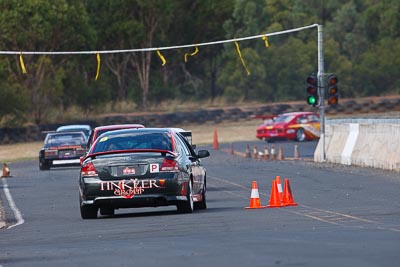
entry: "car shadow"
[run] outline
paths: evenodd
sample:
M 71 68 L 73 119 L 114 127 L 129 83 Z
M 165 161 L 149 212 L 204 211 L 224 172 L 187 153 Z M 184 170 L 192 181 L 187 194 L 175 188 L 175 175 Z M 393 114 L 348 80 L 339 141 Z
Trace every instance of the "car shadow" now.
M 135 212 L 128 209 L 123 209 L 125 210 L 121 213 L 117 213 L 113 215 L 99 215 L 98 219 L 105 219 L 126 218 L 141 218 L 154 216 L 185 215 L 189 215 L 187 214 L 178 212 L 176 209 L 172 208 L 168 210 L 154 211 L 146 210 L 148 211 Z M 233 207 L 216 207 L 212 208 L 208 208 L 204 210 L 196 210 L 191 214 L 197 214 L 206 212 L 209 213 L 216 213 L 224 211 L 235 210 L 240 210 L 243 208 Z
M 131 210 L 133 209 L 125 209 L 121 210 L 121 213 L 117 213 L 113 215 L 101 215 L 97 218 L 101 219 L 120 218 L 137 218 L 141 217 L 158 216 L 166 216 L 170 215 L 179 214 L 177 210 L 172 208 L 173 209 L 167 210 L 161 210 L 153 211 L 149 210 L 137 212 Z

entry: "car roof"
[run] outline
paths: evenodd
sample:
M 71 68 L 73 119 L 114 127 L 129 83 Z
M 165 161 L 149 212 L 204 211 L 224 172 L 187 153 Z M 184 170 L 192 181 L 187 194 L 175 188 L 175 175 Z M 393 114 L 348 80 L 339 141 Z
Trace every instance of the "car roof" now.
M 302 112 L 292 112 L 280 114 L 280 116 L 284 115 L 285 116 L 291 116 L 306 115 L 317 115 L 317 116 L 319 115 L 314 112 L 304 111 Z
M 104 133 L 100 136 L 105 136 L 122 134 L 135 133 L 145 132 L 162 133 L 168 133 L 175 130 L 168 128 L 143 128 L 135 129 L 129 128 L 131 129 L 125 129 L 110 131 Z
M 91 130 L 91 126 L 89 125 L 65 125 L 58 127 L 56 131 L 68 130 L 75 129 L 85 129 L 90 131 Z
M 105 130 L 121 129 L 134 128 L 144 128 L 144 125 L 140 124 L 116 124 L 114 125 L 107 125 L 99 126 L 94 129 L 94 131 Z
M 84 136 L 85 136 L 83 132 L 81 131 L 70 131 L 66 132 L 53 132 L 47 133 L 46 137 L 49 136 L 60 136 L 65 135 L 78 134 Z

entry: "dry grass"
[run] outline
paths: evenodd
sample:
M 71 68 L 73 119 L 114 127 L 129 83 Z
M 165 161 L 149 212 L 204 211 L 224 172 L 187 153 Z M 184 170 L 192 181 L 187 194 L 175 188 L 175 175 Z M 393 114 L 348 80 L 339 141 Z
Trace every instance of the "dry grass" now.
M 259 124 L 261 124 L 261 120 L 246 120 L 248 121 L 233 122 L 229 122 L 218 124 L 210 124 L 196 125 L 181 127 L 187 130 L 191 130 L 193 135 L 193 143 L 200 145 L 205 144 L 209 144 L 213 143 L 214 133 L 214 129 L 216 129 L 218 140 L 221 143 L 226 143 L 238 141 L 248 141 L 257 140 L 255 136 L 256 134 L 256 129 Z
M 226 122 L 218 124 L 210 123 L 199 125 L 176 126 L 187 130 L 191 130 L 193 135 L 193 143 L 198 145 L 211 144 L 213 143 L 214 133 L 214 128 L 216 130 L 219 143 L 226 143 L 238 141 L 248 141 L 257 140 L 255 136 L 257 126 L 261 124 L 261 120 L 245 120 L 247 121 L 233 122 Z M 38 159 L 38 153 L 43 143 L 44 142 L 31 142 L 27 143 L 24 143 L 8 145 L 0 145 L 0 162 L 11 162 L 21 160 L 34 159 Z
M 28 159 L 37 158 L 40 149 L 43 144 L 43 142 L 31 142 L 27 143 L 23 143 L 8 145 L 0 145 L 0 162 L 12 162 L 12 161 Z

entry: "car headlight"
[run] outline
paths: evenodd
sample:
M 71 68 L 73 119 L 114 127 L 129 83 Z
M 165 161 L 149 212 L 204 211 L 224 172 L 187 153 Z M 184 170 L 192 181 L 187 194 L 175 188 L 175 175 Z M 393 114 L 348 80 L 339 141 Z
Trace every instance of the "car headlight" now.
M 293 129 L 288 129 L 287 132 L 287 134 L 290 134 L 295 133 L 295 130 Z

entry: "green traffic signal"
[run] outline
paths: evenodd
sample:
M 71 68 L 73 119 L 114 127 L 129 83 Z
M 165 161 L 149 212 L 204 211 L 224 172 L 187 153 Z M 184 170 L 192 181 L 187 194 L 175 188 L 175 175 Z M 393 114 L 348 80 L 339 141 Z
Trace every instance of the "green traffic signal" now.
M 313 95 L 309 96 L 308 95 L 307 102 L 309 105 L 313 105 L 313 106 L 317 104 L 317 100 L 315 96 Z
M 306 90 L 308 95 L 306 101 L 307 99 L 307 104 L 314 106 L 318 105 L 318 100 L 319 96 L 318 91 L 318 81 L 316 76 L 310 75 L 312 76 L 308 76 L 306 80 L 307 84 L 307 86 Z

